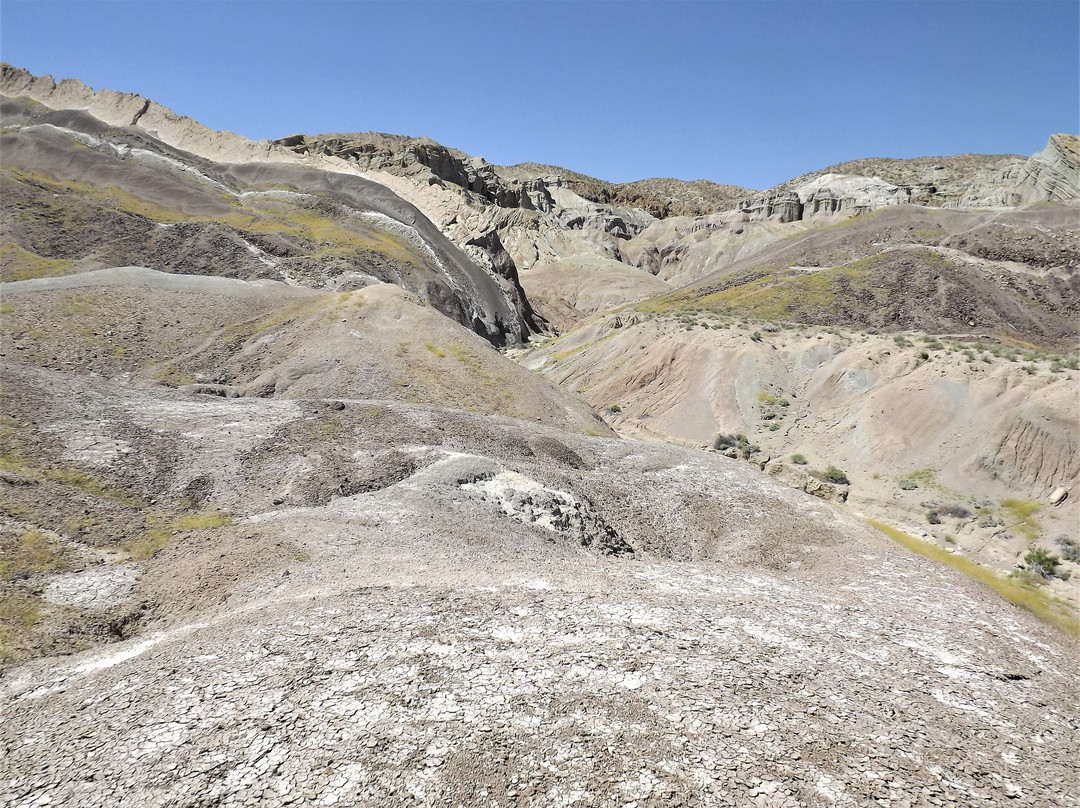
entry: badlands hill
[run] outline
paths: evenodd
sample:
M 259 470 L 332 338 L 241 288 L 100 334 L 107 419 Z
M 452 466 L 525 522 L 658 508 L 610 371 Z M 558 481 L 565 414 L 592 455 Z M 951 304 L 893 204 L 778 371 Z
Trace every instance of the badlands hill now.
M 428 141 L 389 136 L 293 136 L 276 144 L 211 131 L 149 100 L 0 67 L 0 804 L 27 805 L 1073 805 L 1079 716 L 1075 610 L 1045 593 L 995 578 L 1051 624 L 971 578 L 910 552 L 825 498 L 881 508 L 895 523 L 934 500 L 955 503 L 977 459 L 998 486 L 974 519 L 998 518 L 1000 530 L 976 536 L 1009 567 L 1029 542 L 1060 551 L 1054 536 L 1075 524 L 1074 497 L 1051 506 L 1043 489 L 1076 485 L 1075 384 L 1068 354 L 1022 355 L 1005 338 L 1055 347 L 1071 340 L 1068 306 L 1075 306 L 1075 210 L 1064 198 L 1069 162 L 1008 173 L 1000 187 L 1044 195 L 1043 203 L 1020 211 L 930 210 L 942 232 L 911 235 L 922 209 L 870 179 L 813 181 L 781 199 L 689 183 L 721 211 L 673 215 L 683 185 L 652 181 L 606 198 L 585 188 L 590 178 L 493 166 Z M 936 266 L 943 301 L 915 324 L 883 312 L 877 335 L 855 329 L 852 262 L 895 281 L 883 295 L 899 306 L 899 268 Z M 719 429 L 776 438 L 775 456 L 801 448 L 816 469 L 827 462 L 898 465 L 919 489 L 888 488 L 894 470 L 879 473 L 880 492 L 860 476 L 847 490 L 713 439 Z M 811 276 L 833 295 L 834 326 L 818 322 L 810 305 L 782 317 L 727 291 L 759 288 L 764 265 L 777 291 Z M 995 330 L 972 357 L 902 330 L 949 322 L 952 289 L 967 284 L 984 331 Z M 966 552 L 979 524 L 955 531 Z M 841 223 L 864 206 L 890 209 Z M 662 205 L 631 204 L 651 193 Z

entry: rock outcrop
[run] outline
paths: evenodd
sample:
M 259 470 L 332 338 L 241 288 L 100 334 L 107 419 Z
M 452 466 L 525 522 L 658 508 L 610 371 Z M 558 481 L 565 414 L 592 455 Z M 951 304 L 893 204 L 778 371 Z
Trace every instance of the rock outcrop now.
M 969 189 L 959 196 L 952 204 L 958 207 L 1005 206 L 1017 206 L 1046 201 L 1065 201 L 1080 198 L 1080 138 L 1071 134 L 1054 134 L 1042 151 L 1025 160 L 1012 162 L 984 171 L 972 178 Z

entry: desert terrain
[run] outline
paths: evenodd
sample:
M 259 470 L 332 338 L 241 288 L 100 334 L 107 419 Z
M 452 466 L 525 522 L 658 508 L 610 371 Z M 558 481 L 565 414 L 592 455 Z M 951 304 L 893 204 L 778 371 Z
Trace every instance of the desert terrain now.
M 426 139 L 367 133 L 296 135 L 259 143 L 208 129 L 147 99 L 0 66 L 0 90 L 0 804 L 15 806 L 846 806 L 1077 806 L 1078 710 L 1078 476 L 1079 151 L 1075 135 L 1053 135 L 1042 153 L 844 163 L 764 191 L 673 179 L 614 184 L 548 165 L 497 166 Z M 1025 558 L 1035 550 L 1058 557 L 1052 575 Z

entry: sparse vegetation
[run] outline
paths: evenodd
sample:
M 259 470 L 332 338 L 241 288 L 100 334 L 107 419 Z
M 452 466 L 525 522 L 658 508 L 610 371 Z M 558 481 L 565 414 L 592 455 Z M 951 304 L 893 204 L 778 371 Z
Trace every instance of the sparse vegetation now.
M 1067 561 L 1074 563 L 1080 564 L 1080 543 L 1068 537 L 1063 536 L 1059 540 L 1062 550 L 1062 558 Z
M 833 465 L 829 465 L 827 469 L 821 473 L 821 478 L 828 482 L 836 484 L 849 484 L 849 480 L 845 472 Z
M 29 529 L 20 532 L 15 539 L 0 542 L 3 552 L 0 556 L 0 580 L 8 579 L 14 575 L 21 573 L 32 573 L 56 571 L 65 568 L 67 564 L 66 553 L 59 543 L 38 529 Z
M 918 484 L 914 480 L 910 479 L 903 479 L 899 481 L 898 485 L 901 490 L 909 491 L 918 489 Z
M 925 468 L 908 474 L 907 479 L 912 482 L 916 483 L 916 487 L 936 487 L 941 488 L 936 479 L 937 471 L 932 468 Z
M 1041 590 L 1025 586 L 1018 580 L 1002 576 L 958 553 L 951 553 L 939 546 L 923 541 L 879 521 L 867 518 L 868 523 L 906 548 L 926 557 L 946 564 L 990 586 L 1000 595 L 1016 605 L 1027 610 L 1043 621 L 1075 639 L 1080 639 L 1080 622 L 1074 609 L 1061 600 L 1048 596 Z
M 1007 528 L 1017 532 L 1029 539 L 1034 539 L 1041 533 L 1041 527 L 1035 516 L 1042 508 L 1041 503 L 1015 498 L 1008 498 L 1001 501 L 1000 505 L 1004 513 L 1004 523 Z
M 1062 577 L 1067 580 L 1069 576 L 1068 573 L 1059 573 L 1060 558 L 1052 554 L 1043 547 L 1035 547 L 1025 554 L 1024 561 L 1028 569 L 1045 580 L 1055 577 Z
M 937 511 L 939 515 L 953 518 L 966 519 L 971 516 L 971 512 L 966 508 L 959 504 L 944 504 L 937 507 Z
M 0 279 L 4 282 L 56 276 L 69 274 L 74 263 L 72 260 L 60 258 L 45 258 L 14 244 L 0 245 Z
M 721 451 L 732 448 L 737 450 L 740 455 L 746 460 L 761 449 L 758 446 L 751 444 L 746 436 L 742 434 L 731 435 L 729 434 L 718 434 L 714 440 L 713 444 L 713 448 Z
M 805 456 L 799 453 L 791 455 L 791 460 L 793 464 L 800 465 L 807 465 L 808 462 Z
M 75 467 L 45 465 L 16 453 L 12 453 L 0 456 L 0 470 L 6 470 L 38 480 L 46 479 L 70 486 L 82 493 L 111 500 L 124 505 L 141 507 L 145 504 L 141 498 L 129 491 L 100 479 Z
M 137 538 L 122 545 L 133 561 L 143 561 L 149 559 L 165 546 L 174 535 L 183 531 L 215 529 L 235 524 L 230 514 L 219 511 L 209 511 L 207 512 L 182 515 L 173 519 L 159 520 Z

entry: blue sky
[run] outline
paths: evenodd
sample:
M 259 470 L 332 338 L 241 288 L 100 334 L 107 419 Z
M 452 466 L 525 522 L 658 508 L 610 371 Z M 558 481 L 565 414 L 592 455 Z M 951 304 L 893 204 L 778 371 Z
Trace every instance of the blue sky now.
M 1077 2 L 918 2 L 451 2 L 167 2 L 64 2 L 1 0 L 0 59 L 39 74 L 79 78 L 94 87 L 139 93 L 212 127 L 259 138 L 332 131 L 381 131 L 432 138 L 497 163 L 538 162 L 559 165 L 616 182 L 665 175 L 763 188 L 846 159 L 965 153 L 1034 153 L 1053 132 L 1080 129 L 1080 13 Z

